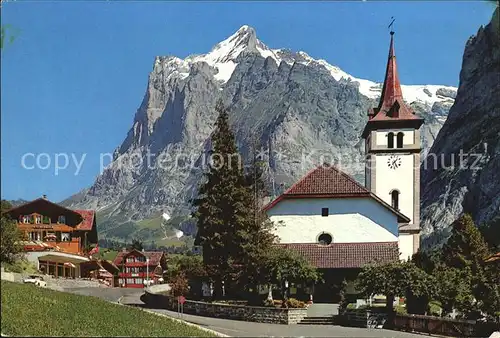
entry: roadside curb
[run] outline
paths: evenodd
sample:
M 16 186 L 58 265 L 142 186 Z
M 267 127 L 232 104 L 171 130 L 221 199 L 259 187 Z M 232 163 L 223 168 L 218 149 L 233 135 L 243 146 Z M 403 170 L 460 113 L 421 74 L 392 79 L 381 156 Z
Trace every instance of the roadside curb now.
M 229 336 L 224 334 L 201 326 L 193 323 L 187 322 L 187 321 L 172 317 L 168 315 L 159 313 L 151 310 L 144 309 L 139 307 L 134 307 L 136 308 L 145 312 L 146 312 L 175 321 L 189 326 L 196 327 L 196 328 L 213 334 L 219 337 L 231 337 Z M 129 306 L 122 303 L 121 302 L 121 301 L 124 296 L 121 296 L 116 303 L 123 306 Z

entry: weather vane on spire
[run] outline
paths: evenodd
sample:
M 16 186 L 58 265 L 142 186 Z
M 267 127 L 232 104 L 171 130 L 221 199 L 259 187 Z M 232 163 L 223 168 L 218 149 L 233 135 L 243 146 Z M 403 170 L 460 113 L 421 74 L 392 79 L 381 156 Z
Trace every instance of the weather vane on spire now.
M 393 35 L 394 33 L 393 27 L 394 25 L 395 19 L 392 15 L 391 20 L 391 21 L 388 27 L 390 30 L 390 34 Z

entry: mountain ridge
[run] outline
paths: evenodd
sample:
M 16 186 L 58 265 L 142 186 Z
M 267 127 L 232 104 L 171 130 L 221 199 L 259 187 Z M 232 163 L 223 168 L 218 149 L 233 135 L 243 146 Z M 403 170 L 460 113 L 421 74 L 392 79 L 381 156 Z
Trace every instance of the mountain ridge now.
M 142 220 L 154 218 L 166 211 L 171 216 L 187 215 L 190 209 L 188 201 L 196 195 L 197 185 L 202 172 L 199 168 L 163 168 L 159 166 L 161 156 L 173 158 L 186 154 L 184 162 L 201 163 L 209 148 L 209 138 L 216 116 L 214 111 L 215 101 L 221 97 L 231 112 L 230 121 L 234 129 L 243 157 L 247 161 L 251 143 L 256 137 L 266 149 L 266 181 L 272 196 L 299 178 L 315 163 L 303 163 L 304 153 L 314 151 L 335 157 L 350 158 L 350 163 L 343 169 L 362 182 L 364 173 L 361 131 L 367 119 L 367 111 L 379 96 L 382 85 L 368 80 L 358 79 L 321 59 L 316 60 L 303 51 L 295 52 L 284 49 L 271 49 L 258 40 L 254 29 L 245 25 L 229 37 L 215 45 L 209 53 L 189 56 L 183 59 L 172 56 L 156 57 L 143 100 L 135 115 L 133 125 L 121 145 L 115 149 L 113 161 L 98 177 L 92 186 L 79 192 L 62 203 L 70 207 L 91 208 L 98 210 L 105 222 L 101 228 L 103 236 L 111 229 L 123 227 L 122 233 L 133 233 L 141 229 L 134 224 Z M 456 95 L 456 88 L 436 85 L 402 85 L 403 95 L 412 108 L 425 119 L 421 132 L 425 150 L 429 148 L 445 120 Z M 136 166 L 124 166 L 132 157 L 143 159 L 153 153 L 152 163 L 157 166 L 152 169 L 143 162 Z M 381 62 L 381 73 L 386 64 Z

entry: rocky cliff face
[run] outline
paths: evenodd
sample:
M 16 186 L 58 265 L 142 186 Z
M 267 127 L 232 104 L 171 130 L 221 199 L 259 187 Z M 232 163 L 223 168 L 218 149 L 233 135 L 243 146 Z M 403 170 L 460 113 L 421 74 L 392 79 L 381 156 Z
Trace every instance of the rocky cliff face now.
M 234 34 L 214 47 L 209 54 L 191 56 L 183 60 L 172 56 L 156 58 L 143 101 L 135 115 L 134 122 L 123 143 L 115 151 L 114 161 L 97 179 L 91 187 L 66 200 L 65 205 L 98 209 L 101 215 L 100 228 L 107 236 L 118 237 L 137 230 L 137 221 L 155 217 L 164 212 L 174 216 L 188 213 L 189 201 L 196 193 L 209 145 L 209 139 L 216 117 L 214 109 L 216 100 L 221 97 L 230 110 L 232 123 L 244 158 L 248 157 L 251 142 L 259 141 L 268 164 L 266 176 L 271 194 L 277 194 L 299 178 L 309 169 L 325 160 L 337 159 L 341 168 L 364 181 L 364 148 L 360 136 L 367 119 L 367 111 L 380 95 L 381 84 L 356 78 L 322 60 L 316 60 L 305 53 L 281 49 L 270 49 L 257 39 L 254 29 L 244 25 Z M 421 133 L 425 147 L 429 148 L 445 120 L 456 94 L 456 88 L 432 85 L 403 86 L 404 97 L 426 120 Z M 380 72 L 384 72 L 385 60 L 380 60 Z
M 466 44 L 460 76 L 460 82 L 455 102 L 449 113 L 448 118 L 438 135 L 430 151 L 429 156 L 422 164 L 422 222 L 424 238 L 423 245 L 427 248 L 441 243 L 449 234 L 449 225 L 463 213 L 471 213 L 477 224 L 488 222 L 500 214 L 500 49 L 499 14 L 498 7 L 489 25 L 480 28 L 476 36 L 472 37 Z

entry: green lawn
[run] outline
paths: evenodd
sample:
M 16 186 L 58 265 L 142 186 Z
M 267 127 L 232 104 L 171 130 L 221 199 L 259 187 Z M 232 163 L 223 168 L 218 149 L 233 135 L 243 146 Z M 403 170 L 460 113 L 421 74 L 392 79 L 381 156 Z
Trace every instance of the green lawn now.
M 101 249 L 97 256 L 101 259 L 106 260 L 113 262 L 117 255 L 118 255 L 118 251 L 113 250 L 109 249 Z
M 164 336 L 216 336 L 204 331 L 169 319 L 145 312 L 139 309 L 113 304 L 97 298 L 83 296 L 43 289 L 30 285 L 19 284 L 2 281 L 1 286 L 1 333 L 11 336 Z

